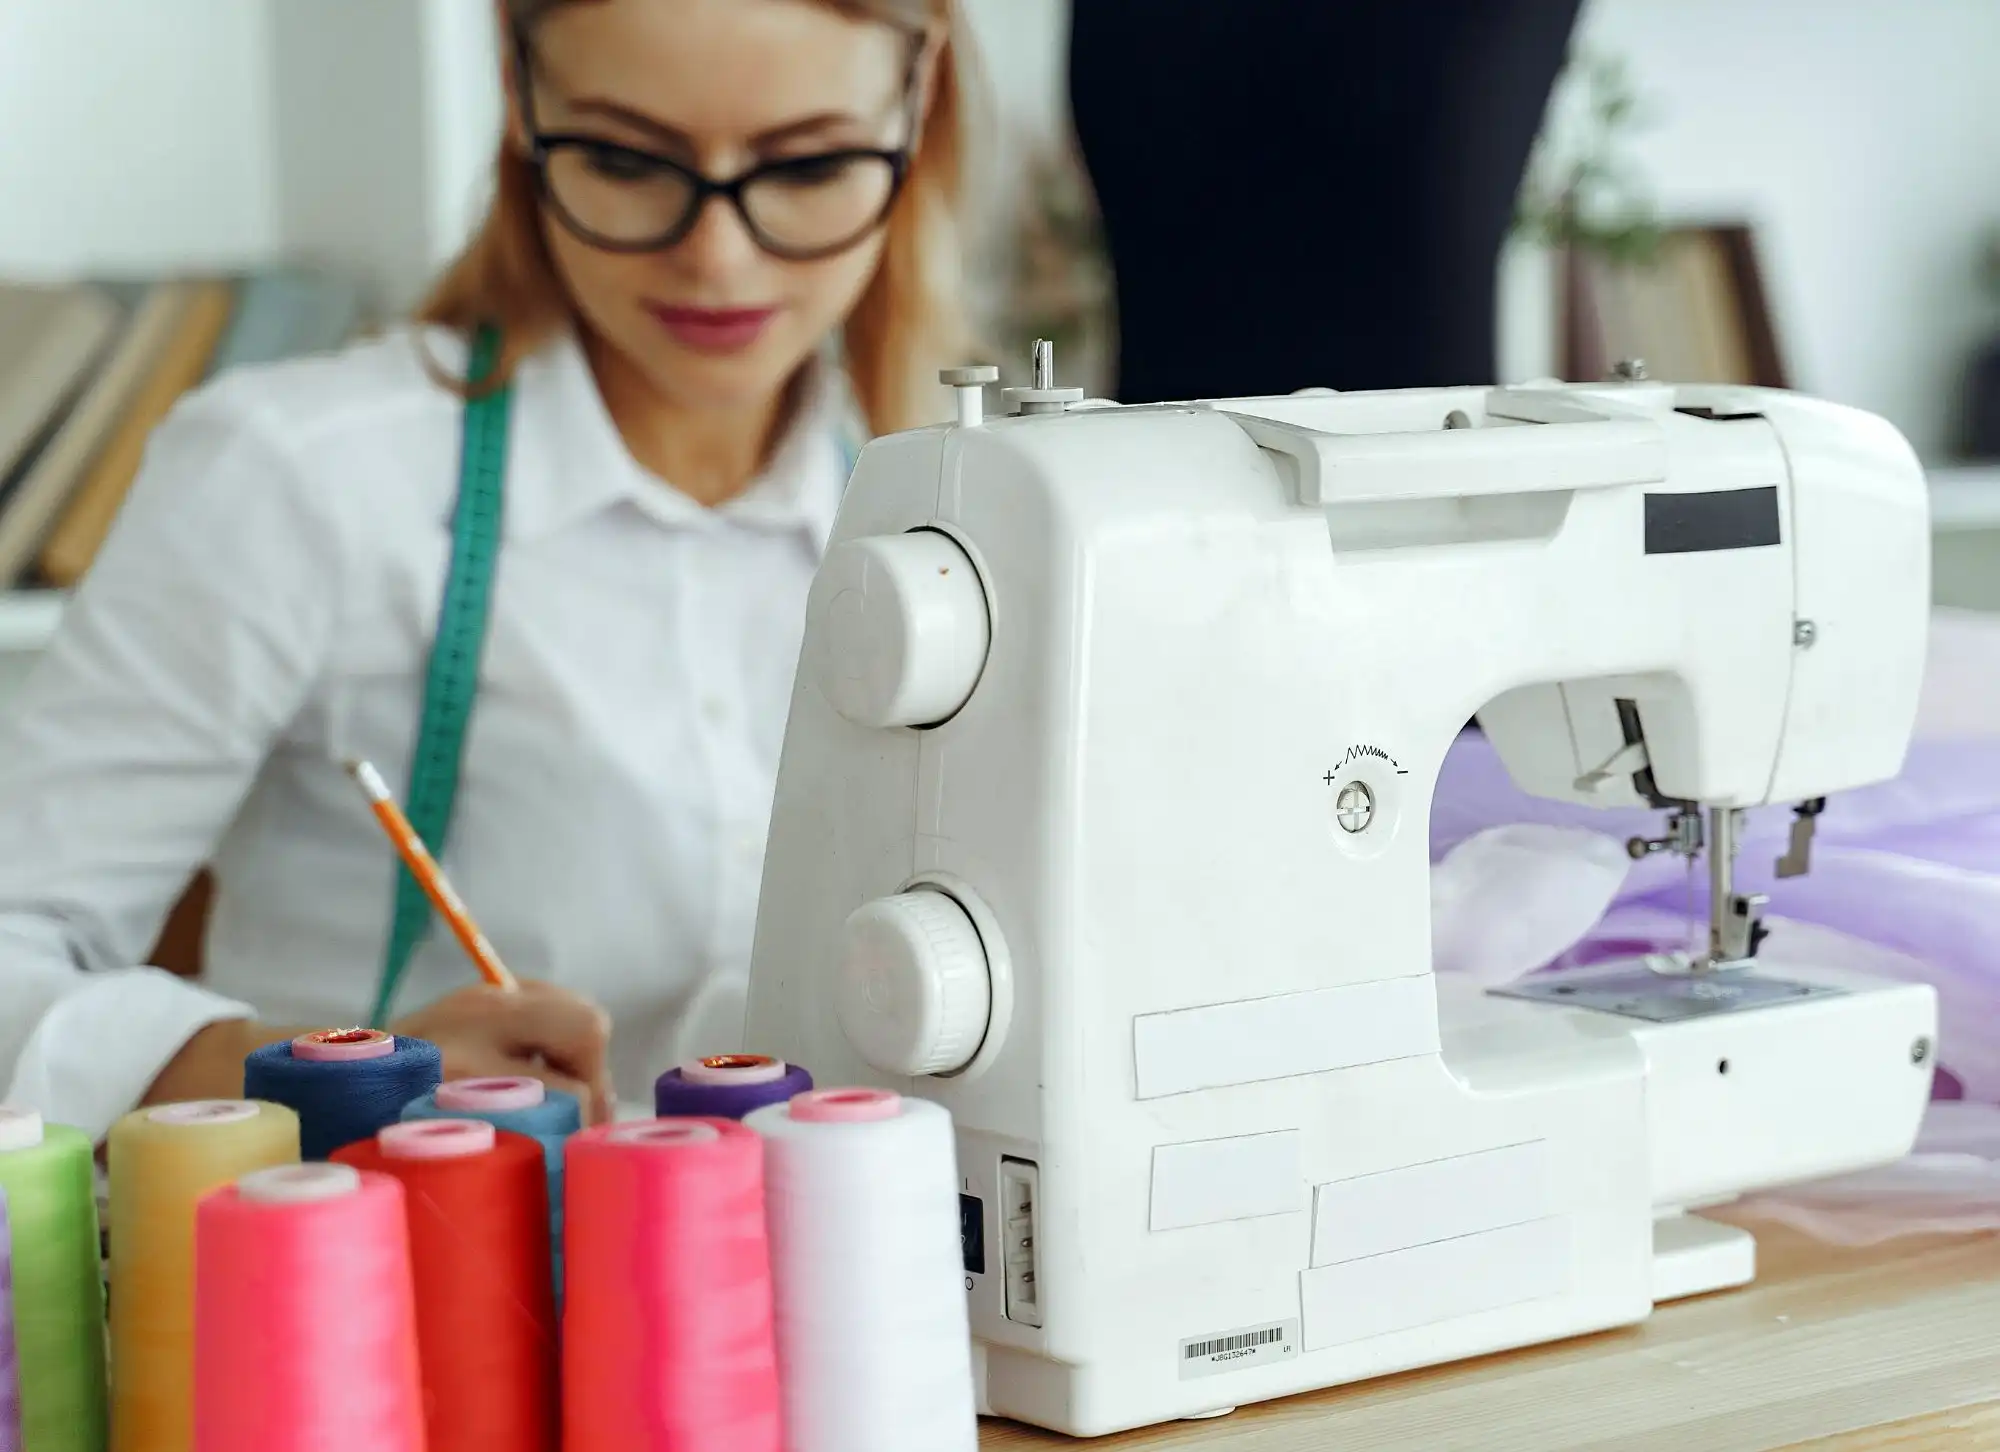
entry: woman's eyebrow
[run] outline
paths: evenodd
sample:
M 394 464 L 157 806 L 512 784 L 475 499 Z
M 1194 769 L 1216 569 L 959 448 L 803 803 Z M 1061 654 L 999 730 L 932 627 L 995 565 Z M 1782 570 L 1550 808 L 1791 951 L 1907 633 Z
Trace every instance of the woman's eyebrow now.
M 645 131 L 663 140 L 683 146 L 693 145 L 693 138 L 678 128 L 613 102 L 595 99 L 583 99 L 568 103 L 567 109 L 577 114 L 596 115 Z M 757 144 L 768 144 L 843 126 L 859 126 L 862 119 L 846 112 L 827 111 L 812 114 L 764 131 L 750 139 Z

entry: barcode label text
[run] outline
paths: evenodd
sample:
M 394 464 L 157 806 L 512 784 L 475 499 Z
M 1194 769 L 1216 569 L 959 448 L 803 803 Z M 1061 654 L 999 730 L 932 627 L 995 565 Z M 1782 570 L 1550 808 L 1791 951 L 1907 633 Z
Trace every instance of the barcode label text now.
M 1184 1354 L 1189 1359 L 1272 1344 L 1284 1339 L 1283 1327 L 1270 1327 L 1253 1333 L 1231 1336 L 1194 1343 L 1188 1346 Z
M 1293 1359 L 1299 1353 L 1299 1329 L 1296 1321 L 1229 1330 L 1182 1341 L 1179 1346 L 1182 1379 L 1242 1369 L 1271 1361 Z

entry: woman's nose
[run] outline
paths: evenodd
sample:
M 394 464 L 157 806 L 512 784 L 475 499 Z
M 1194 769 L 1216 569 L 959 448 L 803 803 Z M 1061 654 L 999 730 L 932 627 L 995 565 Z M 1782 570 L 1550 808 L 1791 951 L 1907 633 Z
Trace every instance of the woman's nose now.
M 694 225 L 678 247 L 683 264 L 707 277 L 725 277 L 738 273 L 755 264 L 761 253 L 742 216 L 730 201 L 722 197 L 709 197 Z

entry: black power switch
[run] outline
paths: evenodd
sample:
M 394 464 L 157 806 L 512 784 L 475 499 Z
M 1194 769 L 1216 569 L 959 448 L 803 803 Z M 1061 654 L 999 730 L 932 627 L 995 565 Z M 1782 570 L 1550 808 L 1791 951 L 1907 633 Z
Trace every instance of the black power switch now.
M 985 1274 L 985 1265 L 983 1227 L 983 1202 L 973 1195 L 960 1194 L 960 1222 L 962 1255 L 965 1272 L 972 1274 Z

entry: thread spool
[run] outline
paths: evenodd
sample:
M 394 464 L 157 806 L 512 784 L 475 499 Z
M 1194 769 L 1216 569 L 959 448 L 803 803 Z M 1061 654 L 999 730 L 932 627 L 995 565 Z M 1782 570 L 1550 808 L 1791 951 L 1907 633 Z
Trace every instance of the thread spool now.
M 302 1160 L 323 1161 L 338 1147 L 372 1138 L 381 1128 L 398 1121 L 403 1106 L 440 1085 L 442 1058 L 437 1046 L 416 1038 L 397 1038 L 374 1029 L 325 1030 L 255 1050 L 245 1061 L 243 1097 L 286 1105 L 298 1113 Z
M 4 1190 L 0 1190 L 0 1452 L 23 1452 L 18 1352 L 13 1319 L 12 1243 L 8 1225 L 7 1199 Z
M 565 1249 L 569 1270 L 563 1341 L 563 1452 L 700 1452 L 783 1452 L 783 1438 L 763 1182 L 763 1140 L 736 1121 L 712 1119 L 655 1119 L 593 1128 L 572 1138 L 567 1149 L 568 1210 Z
M 386 1127 L 374 1140 L 336 1150 L 333 1162 L 399 1180 L 404 1186 L 429 1452 L 556 1452 L 560 1433 L 557 1328 L 551 1271 L 546 1167 L 542 1147 L 533 1140 L 475 1119 L 422 1119 Z
M 564 1194 L 563 1183 L 564 1144 L 582 1127 L 581 1105 L 574 1094 L 548 1088 L 538 1079 L 523 1076 L 454 1080 L 412 1101 L 401 1110 L 402 1121 L 465 1117 L 486 1122 L 501 1130 L 534 1138 L 542 1148 L 547 1168 L 553 1273 L 559 1294 L 562 1281 L 561 1254 Z
M 949 1113 L 934 1103 L 878 1090 L 835 1088 L 755 1111 L 744 1123 L 766 1140 L 766 1179 L 778 1338 L 784 1381 L 788 1452 L 977 1452 L 978 1434 L 968 1315 L 963 1289 L 954 1132 Z
M 786 1101 L 813 1088 L 813 1079 L 804 1068 L 764 1055 L 732 1054 L 704 1057 L 675 1067 L 656 1079 L 654 1092 L 655 1112 L 658 1117 L 717 1117 L 740 1120 L 764 1105 Z
M 204 1195 L 252 1171 L 299 1161 L 299 1120 L 290 1108 L 251 1101 L 214 1100 L 171 1104 L 129 1113 L 113 1125 L 107 1143 L 107 1170 L 110 1182 L 110 1330 L 112 1365 L 111 1445 L 114 1452 L 185 1452 L 193 1446 L 194 1270 L 196 1206 Z
M 426 1452 L 405 1197 L 400 1181 L 337 1164 L 306 1163 L 256 1171 L 202 1199 L 196 1214 L 195 1446 L 201 1452 L 317 1452 L 329 1448 L 365 1448 L 372 1452 Z
M 46 1123 L 33 1111 L 0 1109 L 0 1192 L 6 1195 L 11 1252 L 13 1322 L 17 1348 L 23 1446 L 30 1452 L 102 1452 L 108 1439 L 107 1377 L 101 1256 L 92 1146 L 89 1137 L 67 1126 Z

